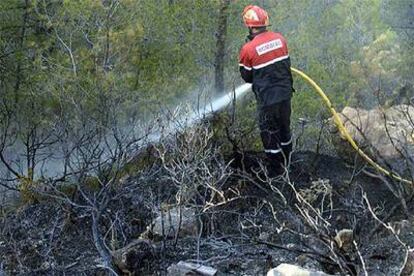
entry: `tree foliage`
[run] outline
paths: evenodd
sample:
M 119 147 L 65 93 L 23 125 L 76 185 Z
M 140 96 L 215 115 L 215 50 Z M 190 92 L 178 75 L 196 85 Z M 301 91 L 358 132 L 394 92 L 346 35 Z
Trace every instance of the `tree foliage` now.
M 203 93 L 209 98 L 215 97 L 214 77 L 228 90 L 240 83 L 237 61 L 238 53 L 247 33 L 241 21 L 240 12 L 249 1 L 217 1 L 187 0 L 183 1 L 105 0 L 68 1 L 64 0 L 3 0 L 0 4 L 1 31 L 0 42 L 0 98 L 3 123 L 6 117 L 16 138 L 22 140 L 35 129 L 45 133 L 65 121 L 75 127 L 93 122 L 106 127 L 117 121 L 126 124 L 133 117 L 148 118 L 168 106 L 172 107 L 186 99 L 198 97 Z M 250 2 L 261 5 L 269 11 L 273 30 L 282 32 L 287 38 L 293 65 L 305 71 L 325 89 L 337 107 L 352 105 L 371 107 L 379 102 L 390 104 L 409 101 L 413 91 L 413 6 L 411 1 L 368 0 L 360 1 L 320 1 L 292 0 L 280 1 L 263 0 Z M 294 122 L 298 117 L 311 118 L 319 114 L 325 116 L 316 97 L 302 81 L 296 79 L 295 86 L 298 92 L 294 98 Z M 222 33 L 221 22 L 227 22 L 226 32 Z

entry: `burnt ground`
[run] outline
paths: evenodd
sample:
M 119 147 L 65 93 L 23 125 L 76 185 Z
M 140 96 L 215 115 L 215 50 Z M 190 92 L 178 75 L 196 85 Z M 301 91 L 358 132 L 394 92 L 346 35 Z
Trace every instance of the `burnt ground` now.
M 403 211 L 399 201 L 380 180 L 361 173 L 355 174 L 360 168 L 355 169 L 337 158 L 325 155 L 316 155 L 310 152 L 302 152 L 294 154 L 290 174 L 290 181 L 327 223 L 316 222 L 317 227 L 312 227 L 300 214 L 299 209 L 310 211 L 308 207 L 299 202 L 291 187 L 283 181 L 261 182 L 256 179 L 254 173 L 263 157 L 256 153 L 246 153 L 244 157 L 244 167 L 255 183 L 240 175 L 233 176 L 226 185 L 237 187 L 243 198 L 211 210 L 203 216 L 204 230 L 200 239 L 194 236 L 180 237 L 176 242 L 172 239 L 153 242 L 156 249 L 154 258 L 144 265 L 135 275 L 164 275 L 168 266 L 181 260 L 196 260 L 219 269 L 220 275 L 265 275 L 268 269 L 284 262 L 300 265 L 334 274 L 344 274 L 332 260 L 333 252 L 338 255 L 342 263 L 356 274 L 361 273 L 362 263 L 358 254 L 362 256 L 369 275 L 398 275 L 404 259 L 405 250 L 392 234 L 373 219 L 362 198 L 363 191 L 367 194 L 371 205 L 379 217 L 394 226 L 401 240 L 409 246 L 414 246 L 412 219 Z M 0 221 L 0 267 L 9 275 L 94 275 L 102 271 L 98 266 L 100 259 L 93 242 L 90 217 L 86 211 L 70 208 L 65 204 L 50 200 L 46 200 L 39 203 L 23 206 L 17 210 L 5 212 Z M 139 184 L 141 189 L 126 195 L 108 208 L 108 214 L 117 214 L 115 222 L 123 234 L 115 238 L 116 244 L 111 244 L 109 227 L 103 219 L 102 231 L 108 235 L 107 242 L 116 249 L 139 237 L 154 216 L 148 201 L 155 202 L 160 200 L 153 197 L 156 184 L 159 179 L 155 178 L 148 183 Z M 352 229 L 359 251 L 353 246 L 347 249 L 338 247 L 332 239 L 340 229 Z M 269 183 L 284 195 L 286 202 L 270 187 Z M 407 201 L 407 208 L 410 215 L 414 206 L 413 202 Z M 242 163 L 234 162 L 235 168 Z M 133 178 L 128 181 L 143 181 Z

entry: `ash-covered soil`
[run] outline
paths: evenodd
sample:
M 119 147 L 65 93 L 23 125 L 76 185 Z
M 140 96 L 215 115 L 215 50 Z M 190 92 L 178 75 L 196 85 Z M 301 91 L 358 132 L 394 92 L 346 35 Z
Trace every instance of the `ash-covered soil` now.
M 265 275 L 269 269 L 281 263 L 290 263 L 340 276 L 346 268 L 360 275 L 364 266 L 370 275 L 398 275 L 405 257 L 404 243 L 409 247 L 414 245 L 413 226 L 411 214 L 414 204 L 408 199 L 406 211 L 387 186 L 377 178 L 370 177 L 362 173 L 362 168 L 347 165 L 340 159 L 324 155 L 316 155 L 310 152 L 301 152 L 294 155 L 289 176 L 291 185 L 281 179 L 268 182 L 260 180 L 259 163 L 264 157 L 259 153 L 245 153 L 243 161 L 245 172 L 235 173 L 225 185 L 240 192 L 240 199 L 207 210 L 199 216 L 198 230 L 202 229 L 202 234 L 179 236 L 168 239 L 152 237 L 153 258 L 145 262 L 132 275 L 165 275 L 168 266 L 181 260 L 197 262 L 219 269 L 219 275 Z M 100 259 L 92 234 L 90 212 L 81 208 L 70 207 L 65 203 L 50 198 L 37 203 L 21 207 L 17 210 L 5 210 L 0 222 L 0 268 L 8 275 L 102 275 L 108 272 L 100 267 Z M 159 175 L 146 184 L 133 176 L 128 181 L 137 183 L 137 188 L 112 202 L 103 216 L 100 227 L 108 247 L 116 250 L 139 238 L 156 215 L 156 205 L 170 200 Z M 339 247 L 334 238 L 341 229 L 352 229 L 354 242 L 350 248 Z M 381 226 L 373 217 L 363 198 L 364 193 L 368 198 L 372 209 L 378 217 L 393 227 L 400 241 L 388 230 Z M 298 200 L 298 193 L 306 199 L 307 205 Z M 235 171 L 242 163 L 237 159 L 234 163 Z M 341 268 L 334 260 L 336 257 L 345 268 Z

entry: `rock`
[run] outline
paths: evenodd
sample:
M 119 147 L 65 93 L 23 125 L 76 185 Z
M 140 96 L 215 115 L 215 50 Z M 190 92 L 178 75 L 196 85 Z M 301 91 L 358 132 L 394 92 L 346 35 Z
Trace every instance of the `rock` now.
M 322 272 L 312 271 L 305 269 L 301 267 L 289 264 L 283 263 L 285 264 L 281 264 L 277 267 L 271 270 L 267 273 L 267 276 L 329 276 L 329 274 L 326 274 Z
M 345 127 L 351 136 L 361 148 L 374 158 L 378 160 L 384 159 L 391 162 L 393 169 L 397 170 L 403 163 L 399 163 L 395 160 L 408 159 L 413 165 L 414 147 L 414 129 L 412 119 L 414 116 L 414 107 L 409 105 L 396 105 L 385 110 L 378 108 L 370 110 L 358 109 L 360 108 L 345 107 L 339 115 L 343 121 Z M 346 157 L 353 158 L 355 152 L 342 135 L 338 135 L 338 130 L 334 126 L 332 129 L 334 133 L 333 141 L 338 151 Z M 400 157 L 402 153 L 404 158 Z
M 347 252 L 348 251 L 353 247 L 353 230 L 349 229 L 341 229 L 337 234 L 334 239 L 338 246 L 340 248 Z
M 167 276 L 198 276 L 199 274 L 195 272 L 188 268 L 182 267 L 180 267 L 176 264 L 174 264 L 167 268 Z
M 158 237 L 163 237 L 163 223 L 164 225 L 164 235 L 168 238 L 174 238 L 178 229 L 179 229 L 180 237 L 191 236 L 197 236 L 198 222 L 195 213 L 194 209 L 190 208 L 186 208 L 182 207 L 181 210 L 181 220 L 180 217 L 180 208 L 173 208 L 169 210 L 164 212 L 158 216 L 148 228 L 144 236 L 147 235 L 152 237 L 156 239 Z
M 409 249 L 407 251 L 403 266 L 400 273 L 400 276 L 410 276 L 414 275 L 414 249 Z
M 170 266 L 167 270 L 168 274 L 166 275 L 171 276 L 181 276 L 186 275 L 184 276 L 194 275 L 209 276 L 213 276 L 217 274 L 218 270 L 211 267 L 192 263 L 180 261 L 179 263 Z
M 111 253 L 113 257 L 114 262 L 119 269 L 126 274 L 139 273 L 144 267 L 148 267 L 150 265 L 156 260 L 155 253 L 155 248 L 151 245 L 149 241 L 138 239 L 130 243 L 126 246 Z

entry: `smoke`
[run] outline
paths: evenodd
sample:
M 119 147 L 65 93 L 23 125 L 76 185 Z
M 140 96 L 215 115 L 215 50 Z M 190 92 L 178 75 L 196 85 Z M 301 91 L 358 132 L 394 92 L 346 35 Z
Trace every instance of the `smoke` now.
M 137 125 L 129 126 L 123 126 L 119 131 L 117 138 L 121 137 L 126 140 L 133 140 L 140 135 L 145 134 L 145 139 L 138 139 L 138 142 L 129 146 L 129 148 L 137 150 L 128 153 L 131 159 L 138 154 L 140 150 L 149 144 L 156 144 L 162 135 L 170 135 L 175 133 L 179 128 L 186 127 L 190 127 L 207 118 L 213 114 L 222 110 L 234 101 L 236 101 L 245 96 L 251 89 L 251 84 L 243 84 L 231 91 L 212 100 L 207 99 L 193 103 L 189 100 L 176 105 L 173 110 L 164 115 L 167 119 L 156 120 L 156 119 L 143 122 Z M 38 157 L 42 160 L 38 162 L 37 168 L 34 173 L 35 179 L 40 177 L 51 178 L 56 178 L 63 174 L 65 169 L 67 162 L 77 163 L 79 161 L 75 155 L 74 160 L 66 160 L 64 150 L 72 145 L 64 145 L 58 144 L 46 147 L 39 151 Z M 5 159 L 19 172 L 23 175 L 28 170 L 25 160 L 25 148 L 23 144 L 17 142 L 11 147 L 7 148 L 4 152 Z M 101 141 L 102 145 L 98 145 L 106 151 L 102 154 L 101 159 L 109 159 L 111 155 L 118 145 L 114 133 L 110 133 Z M 3 163 L 0 167 L 0 176 L 5 179 L 12 177 Z M 192 107 L 189 112 L 182 112 L 185 105 Z M 70 141 L 65 143 L 71 143 Z

